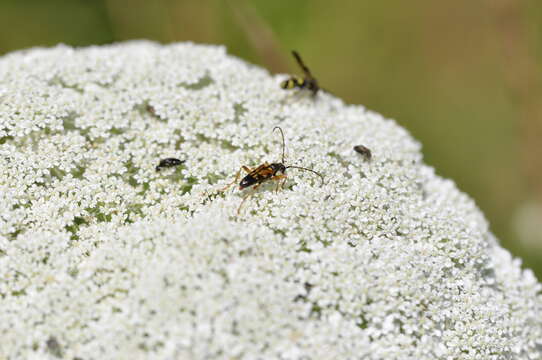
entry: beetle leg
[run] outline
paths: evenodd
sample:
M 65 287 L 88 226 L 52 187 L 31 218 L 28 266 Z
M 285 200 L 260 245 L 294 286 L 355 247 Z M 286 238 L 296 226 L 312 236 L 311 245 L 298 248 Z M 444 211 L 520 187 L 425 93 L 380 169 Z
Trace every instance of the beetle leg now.
M 245 201 L 254 194 L 257 189 L 261 184 L 256 184 L 253 188 L 251 192 L 244 196 L 243 199 L 240 204 L 237 210 L 237 215 L 241 214 L 240 213 L 241 208 Z
M 239 177 L 242 169 L 243 170 L 249 172 L 250 172 L 250 169 L 248 167 L 244 166 L 242 166 L 240 170 L 237 172 L 234 180 L 223 188 L 218 190 L 220 191 L 218 192 L 223 192 L 225 191 L 239 180 Z
M 283 189 L 283 186 L 286 180 L 287 176 L 283 174 L 279 175 L 277 175 L 272 177 L 271 179 L 278 182 L 277 183 L 277 184 L 275 192 L 277 192 L 280 190 L 278 189 Z
M 285 175 L 283 180 L 281 184 L 281 188 L 283 191 L 284 187 L 285 183 L 286 183 L 287 179 L 286 175 Z

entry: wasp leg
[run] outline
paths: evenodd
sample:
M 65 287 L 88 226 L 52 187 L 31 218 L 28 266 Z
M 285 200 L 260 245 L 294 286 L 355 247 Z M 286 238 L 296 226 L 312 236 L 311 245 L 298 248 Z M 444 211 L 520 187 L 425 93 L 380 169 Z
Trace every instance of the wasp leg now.
M 232 185 L 238 182 L 240 176 L 241 170 L 246 171 L 244 172 L 250 173 L 252 170 L 246 166 L 242 166 L 240 170 L 237 172 L 234 180 L 223 188 L 218 190 L 219 192 L 223 192 L 227 190 Z
M 248 198 L 252 196 L 261 184 L 256 184 L 253 188 L 251 192 L 244 196 L 243 199 L 240 204 L 237 210 L 237 215 L 241 214 L 240 213 L 240 211 L 244 203 Z

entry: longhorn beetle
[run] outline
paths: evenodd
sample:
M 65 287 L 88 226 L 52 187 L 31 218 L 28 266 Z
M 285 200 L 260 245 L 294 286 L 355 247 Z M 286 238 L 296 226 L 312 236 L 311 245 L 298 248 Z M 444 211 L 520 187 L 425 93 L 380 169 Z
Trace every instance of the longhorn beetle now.
M 245 195 L 236 213 L 239 214 L 241 208 L 246 199 L 251 196 L 254 192 L 261 184 L 271 180 L 278 181 L 276 191 L 283 187 L 287 177 L 286 173 L 286 169 L 291 168 L 295 168 L 314 173 L 320 177 L 323 185 L 324 179 L 322 175 L 314 170 L 302 167 L 290 165 L 288 166 L 285 165 L 285 144 L 284 135 L 282 129 L 278 126 L 272 129 L 274 132 L 277 128 L 280 131 L 282 139 L 282 162 L 271 163 L 265 162 L 257 167 L 252 169 L 246 166 L 242 166 L 240 170 L 238 171 L 234 180 L 220 191 L 225 191 L 232 185 L 237 182 L 242 170 L 248 174 L 240 180 L 239 187 L 239 191 L 253 186 L 253 193 Z M 279 181 L 282 180 L 282 185 Z
M 304 78 L 293 76 L 281 82 L 281 88 L 286 89 L 291 89 L 296 88 L 303 89 L 307 89 L 311 91 L 313 97 L 316 95 L 320 88 L 319 88 L 317 80 L 312 75 L 308 67 L 305 65 L 300 56 L 295 50 L 292 50 L 292 55 L 293 55 L 304 74 Z

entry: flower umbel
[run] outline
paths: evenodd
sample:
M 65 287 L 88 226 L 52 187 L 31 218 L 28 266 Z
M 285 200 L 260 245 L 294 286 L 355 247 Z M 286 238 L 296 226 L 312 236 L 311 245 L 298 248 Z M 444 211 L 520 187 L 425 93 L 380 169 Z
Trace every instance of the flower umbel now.
M 148 42 L 132 42 L 110 46 L 75 49 L 64 46 L 15 52 L 0 59 L 0 358 L 56 357 L 90 359 L 148 358 L 169 359 L 537 359 L 542 357 L 542 288 L 533 275 L 497 243 L 473 201 L 423 163 L 419 144 L 393 121 L 358 106 L 347 105 L 322 90 L 314 97 L 282 90 L 278 84 L 288 76 L 275 76 L 227 55 L 222 47 L 186 43 L 163 46 Z M 271 133 L 275 126 L 281 127 L 287 140 L 286 164 L 313 169 L 325 177 L 325 185 L 312 173 L 292 169 L 283 190 L 275 192 L 274 184 L 263 184 L 245 205 L 239 217 L 235 213 L 244 193 L 237 190 L 206 197 L 230 182 L 241 165 L 252 167 L 281 160 L 281 139 Z M 154 170 L 160 160 L 169 158 L 184 159 L 182 163 Z M 351 149 L 361 143 L 371 151 L 370 162 Z

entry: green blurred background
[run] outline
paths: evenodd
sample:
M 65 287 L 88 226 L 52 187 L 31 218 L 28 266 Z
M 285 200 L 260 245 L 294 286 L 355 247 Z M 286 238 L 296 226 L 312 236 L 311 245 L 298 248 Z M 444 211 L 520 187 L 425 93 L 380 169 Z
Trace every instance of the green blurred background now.
M 445 1 L 423 0 L 368 0 L 346 1 L 312 0 L 0 0 L 0 54 L 33 46 L 49 46 L 59 43 L 81 46 L 144 38 L 166 43 L 185 40 L 226 45 L 231 53 L 276 72 L 299 72 L 288 51 L 297 48 L 324 88 L 352 103 L 358 103 L 395 119 L 423 143 L 426 162 L 435 167 L 440 175 L 454 179 L 460 188 L 472 196 L 490 221 L 492 229 L 504 245 L 542 278 L 542 151 L 540 141 L 542 134 L 542 0 L 467 0 Z

